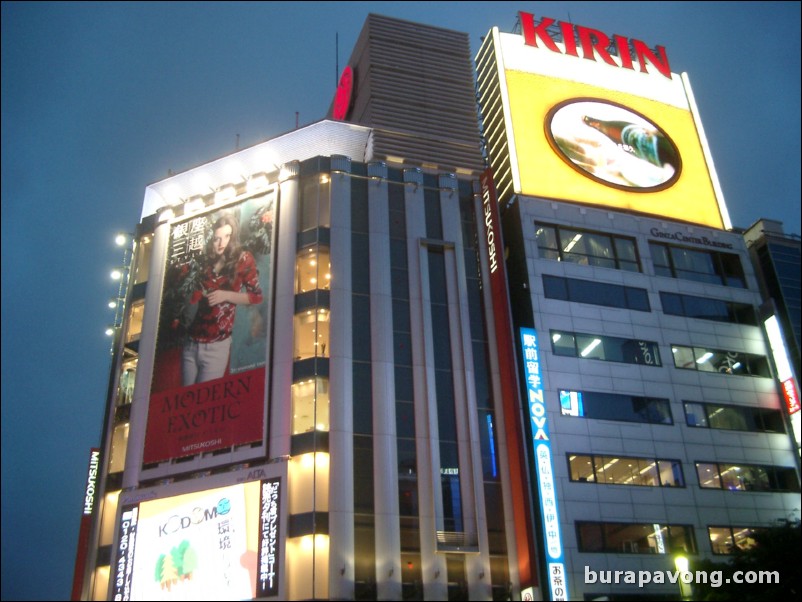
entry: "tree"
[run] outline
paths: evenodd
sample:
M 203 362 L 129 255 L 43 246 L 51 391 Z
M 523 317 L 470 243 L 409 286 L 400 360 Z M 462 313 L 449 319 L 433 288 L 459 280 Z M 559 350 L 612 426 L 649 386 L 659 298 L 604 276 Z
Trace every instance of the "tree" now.
M 800 566 L 799 559 L 801 538 L 800 522 L 783 520 L 781 524 L 754 533 L 755 545 L 747 549 L 735 548 L 731 557 L 726 563 L 718 563 L 705 559 L 692 562 L 691 571 L 707 571 L 708 583 L 701 583 L 694 579 L 693 600 L 714 601 L 736 600 L 743 601 L 775 601 L 798 598 L 800 591 Z M 713 579 L 714 571 L 720 571 L 721 580 Z

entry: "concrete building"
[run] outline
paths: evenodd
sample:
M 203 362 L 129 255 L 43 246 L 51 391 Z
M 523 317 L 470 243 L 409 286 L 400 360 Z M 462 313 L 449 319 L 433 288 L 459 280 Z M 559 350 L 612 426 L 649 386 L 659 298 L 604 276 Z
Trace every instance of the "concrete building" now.
M 690 594 L 667 581 L 639 588 L 624 580 L 625 571 L 674 571 L 677 555 L 714 558 L 749 545 L 754 531 L 798 514 L 799 484 L 797 455 L 759 314 L 761 290 L 741 233 L 733 232 L 687 76 L 670 73 L 665 49 L 585 27 L 520 13 L 520 33 L 489 32 L 477 57 L 479 95 L 491 169 L 482 178 L 488 212 L 486 232 L 502 231 L 513 326 L 523 396 L 530 409 L 528 453 L 539 490 L 538 525 L 542 540 L 542 592 L 553 599 L 669 599 Z

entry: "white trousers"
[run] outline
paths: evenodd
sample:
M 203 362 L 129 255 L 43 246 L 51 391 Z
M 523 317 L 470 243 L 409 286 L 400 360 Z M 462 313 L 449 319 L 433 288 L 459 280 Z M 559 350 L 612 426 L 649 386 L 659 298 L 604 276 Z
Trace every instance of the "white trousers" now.
M 229 337 L 221 341 L 209 343 L 198 343 L 190 340 L 184 347 L 182 353 L 182 385 L 186 386 L 223 377 L 228 364 L 232 339 Z

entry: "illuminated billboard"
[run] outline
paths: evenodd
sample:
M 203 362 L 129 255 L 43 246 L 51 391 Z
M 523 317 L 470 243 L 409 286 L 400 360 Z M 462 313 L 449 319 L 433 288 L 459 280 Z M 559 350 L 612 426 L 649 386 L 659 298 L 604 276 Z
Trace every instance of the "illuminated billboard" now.
M 161 304 L 143 462 L 153 463 L 263 440 L 265 429 L 267 343 L 270 326 L 269 301 L 272 295 L 274 230 L 277 191 L 276 187 L 269 192 L 208 212 L 177 221 L 170 226 L 170 239 Z
M 112 599 L 119 600 L 236 600 L 278 596 L 281 567 L 282 510 L 286 495 L 281 476 L 264 480 L 256 481 L 122 506 L 114 565 L 112 569 Z
M 491 162 L 498 178 L 510 180 L 509 192 L 550 199 L 576 202 L 659 216 L 719 228 L 729 227 L 729 220 L 687 79 L 670 72 L 664 48 L 653 52 L 642 42 L 617 36 L 612 39 L 596 30 L 543 18 L 536 24 L 533 15 L 521 12 L 522 34 L 507 34 L 492 30 L 492 60 L 487 49 L 480 50 L 480 93 Z

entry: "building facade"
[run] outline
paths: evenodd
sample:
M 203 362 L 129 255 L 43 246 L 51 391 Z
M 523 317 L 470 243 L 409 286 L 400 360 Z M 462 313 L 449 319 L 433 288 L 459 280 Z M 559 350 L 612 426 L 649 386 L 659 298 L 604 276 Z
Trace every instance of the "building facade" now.
M 531 587 L 533 537 L 517 537 L 516 515 L 530 526 L 529 510 L 511 484 L 495 342 L 486 326 L 492 303 L 481 285 L 478 202 L 473 185 L 482 165 L 467 35 L 371 16 L 355 53 L 356 80 L 346 114 L 360 113 L 347 123 L 325 120 L 148 186 L 122 293 L 126 304 L 115 334 L 108 406 L 101 449 L 92 455 L 98 482 L 84 554 L 79 553 L 74 597 L 84 599 L 502 599 L 520 589 L 519 565 Z M 380 118 L 385 95 L 377 94 L 383 59 L 362 60 L 361 55 L 411 38 L 434 71 L 418 70 L 417 79 L 443 93 L 416 107 L 423 124 L 410 124 L 400 132 Z M 436 154 L 425 139 L 390 154 L 396 136 L 411 140 L 466 91 L 466 118 L 457 120 L 463 133 L 440 140 Z M 441 43 L 445 35 L 454 58 L 439 58 L 426 44 Z M 217 248 L 239 246 L 230 259 Z M 222 343 L 223 367 L 213 370 Z
M 736 547 L 747 548 L 755 531 L 798 515 L 799 483 L 797 450 L 761 318 L 761 288 L 741 233 L 732 230 L 687 76 L 671 73 L 665 49 L 578 25 L 521 12 L 519 33 L 489 32 L 477 56 L 477 83 L 490 167 L 481 180 L 490 215 L 485 232 L 502 231 L 521 393 L 529 412 L 527 453 L 538 489 L 537 520 L 541 543 L 542 592 L 551 599 L 676 599 L 690 594 L 667 581 L 636 587 L 625 573 L 674 571 L 678 555 L 723 560 Z

